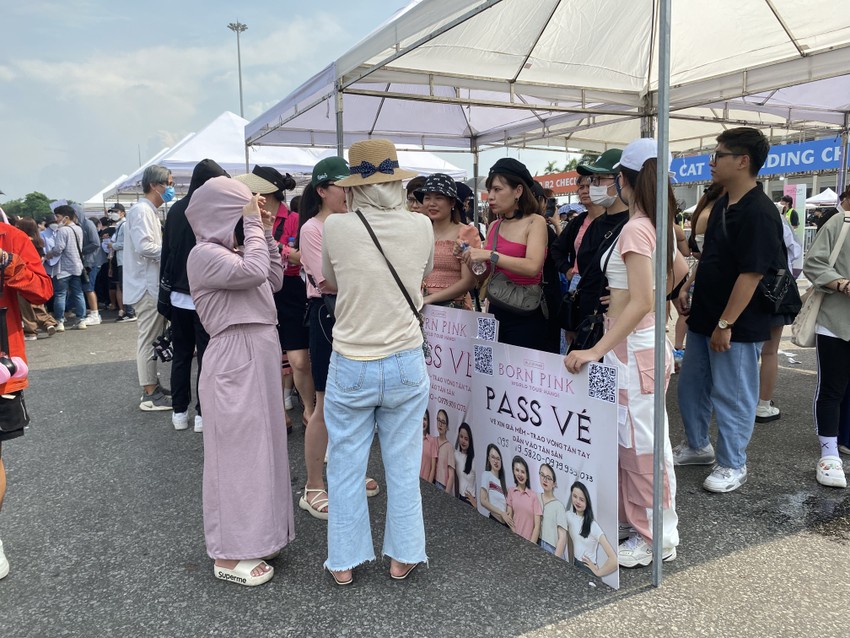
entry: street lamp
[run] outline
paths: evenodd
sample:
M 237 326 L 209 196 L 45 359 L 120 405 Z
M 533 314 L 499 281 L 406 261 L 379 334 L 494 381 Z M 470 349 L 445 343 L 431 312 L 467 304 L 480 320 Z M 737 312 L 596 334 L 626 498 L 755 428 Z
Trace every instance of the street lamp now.
M 238 21 L 230 23 L 226 26 L 231 30 L 236 33 L 237 41 L 238 71 L 239 88 L 240 108 L 240 116 L 244 118 L 243 94 L 242 89 L 241 57 L 240 38 L 240 33 L 245 31 L 248 26 Z

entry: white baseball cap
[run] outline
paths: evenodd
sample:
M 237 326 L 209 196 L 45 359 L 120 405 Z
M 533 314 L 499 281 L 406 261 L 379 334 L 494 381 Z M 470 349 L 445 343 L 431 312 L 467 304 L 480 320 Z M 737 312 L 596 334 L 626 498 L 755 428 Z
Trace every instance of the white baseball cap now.
M 657 158 L 657 141 L 653 138 L 640 138 L 627 145 L 623 151 L 620 161 L 613 168 L 618 169 L 622 166 L 638 172 L 649 158 Z M 668 169 L 672 161 L 672 155 L 668 154 Z

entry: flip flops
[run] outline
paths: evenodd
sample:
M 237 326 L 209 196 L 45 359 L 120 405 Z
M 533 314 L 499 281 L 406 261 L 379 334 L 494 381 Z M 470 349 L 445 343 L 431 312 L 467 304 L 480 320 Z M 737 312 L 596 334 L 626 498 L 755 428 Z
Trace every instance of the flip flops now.
M 420 563 L 413 563 L 408 565 L 406 570 L 400 575 L 395 575 L 390 572 L 390 575 L 392 579 L 397 581 L 404 580 L 410 575 L 419 564 Z
M 264 560 L 258 559 L 252 560 L 242 560 L 232 569 L 214 565 L 214 574 L 216 578 L 245 586 L 257 586 L 268 582 L 274 576 L 274 568 L 267 565 Z M 265 565 L 270 568 L 263 574 L 259 576 L 253 576 L 251 572 L 260 565 Z

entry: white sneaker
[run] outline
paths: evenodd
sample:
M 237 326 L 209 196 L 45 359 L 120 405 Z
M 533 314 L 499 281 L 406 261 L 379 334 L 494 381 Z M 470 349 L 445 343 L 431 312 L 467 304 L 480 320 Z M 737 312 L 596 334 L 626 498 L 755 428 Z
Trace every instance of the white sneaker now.
M 86 316 L 83 320 L 87 326 L 92 326 L 99 325 L 103 322 L 99 314 L 100 313 L 93 313 Z
M 8 561 L 5 556 L 3 549 L 3 544 L 0 540 L 0 579 L 2 579 L 8 575 L 10 567 Z
M 706 490 L 717 493 L 724 493 L 734 491 L 743 485 L 747 479 L 747 471 L 746 466 L 736 469 L 716 465 L 711 473 L 704 481 L 703 486 Z
M 690 447 L 686 440 L 672 449 L 674 465 L 712 465 L 715 461 L 715 455 L 713 447 L 710 443 L 705 447 L 700 449 L 695 449 Z
M 58 322 L 55 328 L 55 332 L 64 333 L 65 329 L 64 322 Z
M 647 566 L 651 563 L 653 558 L 652 547 L 640 534 L 636 533 L 622 543 L 618 546 L 618 562 L 621 567 L 630 568 L 641 566 Z M 663 548 L 662 553 L 662 558 L 663 562 L 669 562 L 675 559 L 677 555 L 676 548 Z
M 172 423 L 176 431 L 177 430 L 184 430 L 188 428 L 188 412 L 178 413 L 173 411 L 172 416 Z
M 755 420 L 758 423 L 765 423 L 780 419 L 780 410 L 774 406 L 772 402 L 767 406 L 757 406 Z
M 199 433 L 203 433 L 203 423 L 201 415 L 196 415 L 194 419 L 194 432 Z
M 285 404 L 285 410 L 290 411 L 288 410 L 292 410 L 294 405 L 293 400 L 291 395 L 287 395 L 284 400 Z
M 847 482 L 843 468 L 843 464 L 840 458 L 836 456 L 825 456 L 820 459 L 817 465 L 816 474 L 817 482 L 825 486 L 843 488 L 847 488 Z
M 838 446 L 838 450 L 841 455 L 850 455 L 850 447 L 839 444 Z

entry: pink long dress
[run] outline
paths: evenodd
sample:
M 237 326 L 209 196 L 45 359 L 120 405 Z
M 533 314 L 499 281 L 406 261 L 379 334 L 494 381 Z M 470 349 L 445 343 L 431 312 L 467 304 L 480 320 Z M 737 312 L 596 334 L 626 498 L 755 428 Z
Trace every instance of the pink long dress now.
M 251 194 L 246 185 L 222 176 L 209 181 L 195 192 L 185 214 L 198 240 L 186 265 L 192 295 L 200 319 L 210 336 L 198 389 L 204 412 L 203 514 L 207 550 L 210 558 L 234 560 L 252 559 L 276 553 L 294 538 L 294 523 L 280 367 L 281 353 L 276 326 L 277 316 L 272 294 L 282 286 L 283 269 L 272 233 L 264 231 L 259 218 L 244 218 L 244 247 L 241 253 L 234 250 L 233 231 Z

